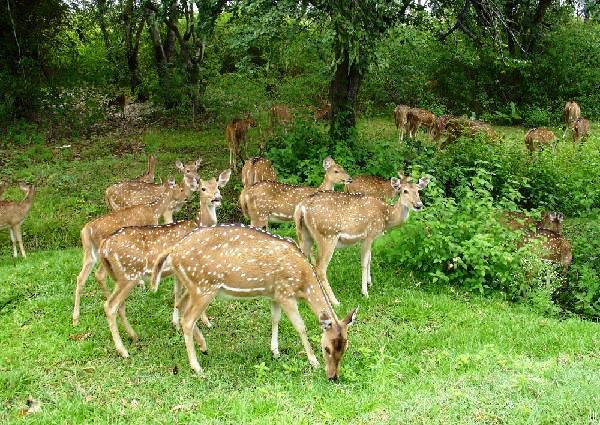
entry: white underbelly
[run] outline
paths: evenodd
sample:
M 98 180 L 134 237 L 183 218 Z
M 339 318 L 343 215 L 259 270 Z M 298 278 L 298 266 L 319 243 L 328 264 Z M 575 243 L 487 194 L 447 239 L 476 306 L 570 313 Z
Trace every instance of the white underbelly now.
M 343 233 L 339 235 L 338 241 L 336 246 L 339 248 L 343 248 L 351 246 L 355 244 L 363 241 L 366 236 L 365 234 L 351 234 Z
M 269 217 L 269 221 L 275 223 L 282 223 L 286 222 L 291 221 L 293 220 L 293 216 L 290 216 L 283 214 L 272 213 Z

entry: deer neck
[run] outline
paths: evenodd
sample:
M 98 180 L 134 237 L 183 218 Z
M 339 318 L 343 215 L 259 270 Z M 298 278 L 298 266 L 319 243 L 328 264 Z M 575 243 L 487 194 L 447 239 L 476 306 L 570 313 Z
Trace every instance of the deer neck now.
M 33 200 L 35 189 L 32 187 L 30 187 L 27 192 L 27 194 L 23 200 L 22 202 L 24 205 L 31 206 Z
M 196 218 L 196 223 L 200 226 L 211 226 L 217 224 L 217 220 L 216 209 L 215 205 L 209 201 L 201 201 L 199 209 Z
M 333 180 L 330 179 L 326 173 L 323 180 L 323 181 L 319 187 L 316 189 L 319 191 L 332 191 L 334 188 L 334 184 Z
M 400 225 L 407 221 L 409 216 L 410 208 L 402 205 L 400 199 L 398 199 L 397 203 L 393 205 L 386 205 L 385 218 L 385 226 L 386 230 L 391 229 Z
M 310 283 L 307 284 L 304 291 L 304 298 L 312 311 L 318 319 L 322 311 L 326 312 L 331 316 L 334 321 L 338 321 L 337 316 L 318 277 L 316 276 L 316 272 L 313 272 L 313 278 Z
M 167 191 L 163 198 L 157 201 L 156 202 L 155 206 L 154 211 L 155 216 L 158 218 L 163 215 L 168 210 L 173 199 L 174 192 L 172 191 Z

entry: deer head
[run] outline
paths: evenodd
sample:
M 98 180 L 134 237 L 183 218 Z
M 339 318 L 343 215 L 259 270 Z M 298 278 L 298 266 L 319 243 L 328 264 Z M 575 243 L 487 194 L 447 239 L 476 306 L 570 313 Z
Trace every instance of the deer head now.
M 321 348 L 325 363 L 327 377 L 331 380 L 337 380 L 339 376 L 341 360 L 348 347 L 348 338 L 347 334 L 348 328 L 352 325 L 355 320 L 358 309 L 356 306 L 342 321 L 338 321 L 337 318 L 332 317 L 328 312 L 322 311 L 319 317 L 321 328 L 323 332 L 321 338 Z
M 325 172 L 325 181 L 327 181 L 333 185 L 338 184 L 348 184 L 352 183 L 352 179 L 350 175 L 339 165 L 329 156 L 323 160 L 323 165 Z
M 398 203 L 399 202 L 402 206 L 415 211 L 419 211 L 423 208 L 423 204 L 420 199 L 419 191 L 425 188 L 430 183 L 430 178 L 426 176 L 423 177 L 415 184 L 410 176 L 406 177 L 400 172 L 398 172 L 399 178 L 392 177 L 390 181 L 391 185 L 400 196 Z
M 210 206 L 219 207 L 221 204 L 222 199 L 220 191 L 220 188 L 224 187 L 229 181 L 231 174 L 231 169 L 227 169 L 220 174 L 217 179 L 213 178 L 209 180 L 200 180 L 199 195 L 202 203 Z

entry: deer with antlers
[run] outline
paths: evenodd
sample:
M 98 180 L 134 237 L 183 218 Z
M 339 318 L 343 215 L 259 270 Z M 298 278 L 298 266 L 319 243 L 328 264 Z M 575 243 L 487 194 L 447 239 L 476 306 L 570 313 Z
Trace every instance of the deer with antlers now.
M 149 276 L 153 264 L 160 253 L 175 244 L 197 228 L 201 226 L 208 226 L 217 224 L 216 210 L 221 204 L 222 199 L 220 189 L 226 185 L 231 175 L 231 170 L 225 170 L 218 177 L 207 180 L 200 180 L 199 191 L 200 204 L 195 221 L 180 221 L 173 223 L 155 226 L 147 226 L 125 227 L 103 240 L 98 251 L 100 260 L 110 276 L 116 283 L 112 293 L 108 298 L 104 306 L 109 326 L 116 349 L 124 357 L 128 357 L 128 353 L 123 343 L 118 330 L 116 317 L 119 312 L 126 331 L 132 340 L 137 340 L 137 335 L 125 317 L 124 304 L 129 294 L 139 281 Z M 179 328 L 179 312 L 177 306 L 183 294 L 180 283 L 176 280 L 174 288 L 175 307 L 173 311 L 173 324 Z M 201 318 L 206 326 L 212 326 L 204 312 Z M 168 270 L 163 270 L 164 275 Z M 104 282 L 100 285 L 106 286 Z
M 396 203 L 391 205 L 373 197 L 361 194 L 334 192 L 318 192 L 305 199 L 297 205 L 294 216 L 299 244 L 305 255 L 311 256 L 313 243 L 316 242 L 318 250 L 316 269 L 333 303 L 338 304 L 327 279 L 327 269 L 336 247 L 350 246 L 361 241 L 362 290 L 363 296 L 368 296 L 368 287 L 371 283 L 371 248 L 374 240 L 381 236 L 384 232 L 399 226 L 407 221 L 410 211 L 420 211 L 423 207 L 419 194 L 429 183 L 429 177 L 422 177 L 417 183 L 413 183 L 411 178 L 402 176 L 399 178 L 391 177 L 390 184 L 395 192 L 400 195 Z
M 335 184 L 346 184 L 351 183 L 352 179 L 345 170 L 330 157 L 326 157 L 323 163 L 325 174 L 322 184 L 318 188 L 280 183 L 273 181 L 264 181 L 243 189 L 239 199 L 242 210 L 245 216 L 250 219 L 252 227 L 265 227 L 270 222 L 284 222 L 293 220 L 294 211 L 297 204 L 306 197 L 318 191 L 332 191 Z
M 226 127 L 225 134 L 229 149 L 230 157 L 230 166 L 236 173 L 237 171 L 238 160 L 242 159 L 242 144 L 243 146 L 244 154 L 247 155 L 247 135 L 249 128 L 256 127 L 258 122 L 249 114 L 243 119 L 235 117 Z
M 121 228 L 131 226 L 157 225 L 160 217 L 180 203 L 182 199 L 186 198 L 185 190 L 176 184 L 174 180 L 169 180 L 166 184 L 167 190 L 163 197 L 149 204 L 136 205 L 106 214 L 87 223 L 81 231 L 81 238 L 83 250 L 83 266 L 77 278 L 73 315 L 73 326 L 77 325 L 79 320 L 80 298 L 85 282 L 98 260 L 98 249 L 103 239 L 109 236 Z M 99 267 L 95 274 L 96 279 L 99 283 L 106 297 L 110 294 L 105 284 L 106 278 L 106 271 L 105 267 Z
M 394 118 L 396 127 L 398 132 L 399 141 L 400 143 L 403 139 L 408 127 L 407 124 L 408 124 L 407 117 L 408 113 L 411 108 L 406 105 L 397 105 L 394 111 Z
M 197 320 L 214 298 L 219 295 L 229 298 L 248 298 L 263 297 L 271 300 L 272 325 L 271 350 L 275 357 L 279 357 L 278 328 L 282 310 L 286 314 L 301 338 L 308 360 L 313 367 L 318 367 L 319 363 L 311 347 L 303 320 L 298 310 L 298 302 L 301 298 L 306 301 L 311 310 L 318 319 L 322 328 L 321 347 L 326 367 L 327 378 L 338 379 L 342 357 L 348 346 L 348 327 L 354 322 L 357 309 L 352 310 L 343 320 L 339 320 L 315 271 L 294 242 L 259 229 L 237 225 L 218 225 L 211 227 L 199 228 L 171 248 L 162 253 L 153 266 L 151 285 L 151 290 L 157 290 L 163 267 L 169 267 L 186 288 L 186 294 L 180 302 L 181 326 L 191 368 L 199 374 L 202 370 L 196 355 L 194 339 L 203 353 L 207 353 L 206 340 L 195 324 Z
M 19 186 L 26 196 L 22 201 L 0 201 L 0 228 L 8 227 L 13 248 L 13 256 L 17 258 L 17 241 L 22 257 L 26 257 L 26 253 L 23 244 L 21 227 L 31 208 L 35 192 L 35 186 L 20 182 Z M 6 184 L 3 190 L 9 185 Z
M 163 198 L 168 189 L 166 184 L 157 184 L 140 181 L 127 181 L 112 185 L 105 190 L 105 200 L 111 210 L 116 211 L 136 205 L 153 203 Z M 202 159 L 200 159 L 183 164 L 181 161 L 177 160 L 175 164 L 177 169 L 183 174 L 182 188 L 186 196 L 180 200 L 172 209 L 167 209 L 163 218 L 166 224 L 173 221 L 173 214 L 181 209 L 187 200 L 198 185 L 199 176 L 198 169 Z
M 270 160 L 262 157 L 254 157 L 245 161 L 244 165 L 242 168 L 241 177 L 244 188 L 249 187 L 261 181 L 276 181 L 276 172 Z

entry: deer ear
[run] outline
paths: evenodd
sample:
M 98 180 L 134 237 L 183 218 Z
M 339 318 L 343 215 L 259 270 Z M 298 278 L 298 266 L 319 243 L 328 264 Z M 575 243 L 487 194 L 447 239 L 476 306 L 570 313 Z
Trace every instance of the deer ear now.
M 556 218 L 561 224 L 564 219 L 564 217 L 563 213 L 558 213 L 556 216 Z
M 348 326 L 350 326 L 355 322 L 357 313 L 359 309 L 359 306 L 358 306 L 352 310 L 343 320 L 342 322 L 346 324 Z
M 178 170 L 182 171 L 184 170 L 184 166 L 182 162 L 179 160 L 177 160 L 175 164 L 177 169 L 180 169 Z
M 224 170 L 219 176 L 218 181 L 218 186 L 220 187 L 224 187 L 228 182 L 230 178 L 231 174 L 231 169 L 226 169 L 228 170 Z
M 330 316 L 327 312 L 323 311 L 322 311 L 319 316 L 320 325 L 323 331 L 327 330 L 331 327 L 333 322 Z
M 397 191 L 400 191 L 401 186 L 402 182 L 401 180 L 395 177 L 393 177 L 390 179 L 390 183 L 393 189 Z
M 418 189 L 421 190 L 425 188 L 429 183 L 430 182 L 430 178 L 427 176 L 423 176 L 419 181 L 417 185 Z
M 196 160 L 195 163 L 196 169 L 198 169 L 202 162 L 202 158 L 200 158 Z
M 329 156 L 325 158 L 323 162 L 323 166 L 325 170 L 327 170 L 336 162 Z
M 398 171 L 397 173 L 400 179 L 403 180 L 405 177 L 402 171 Z

